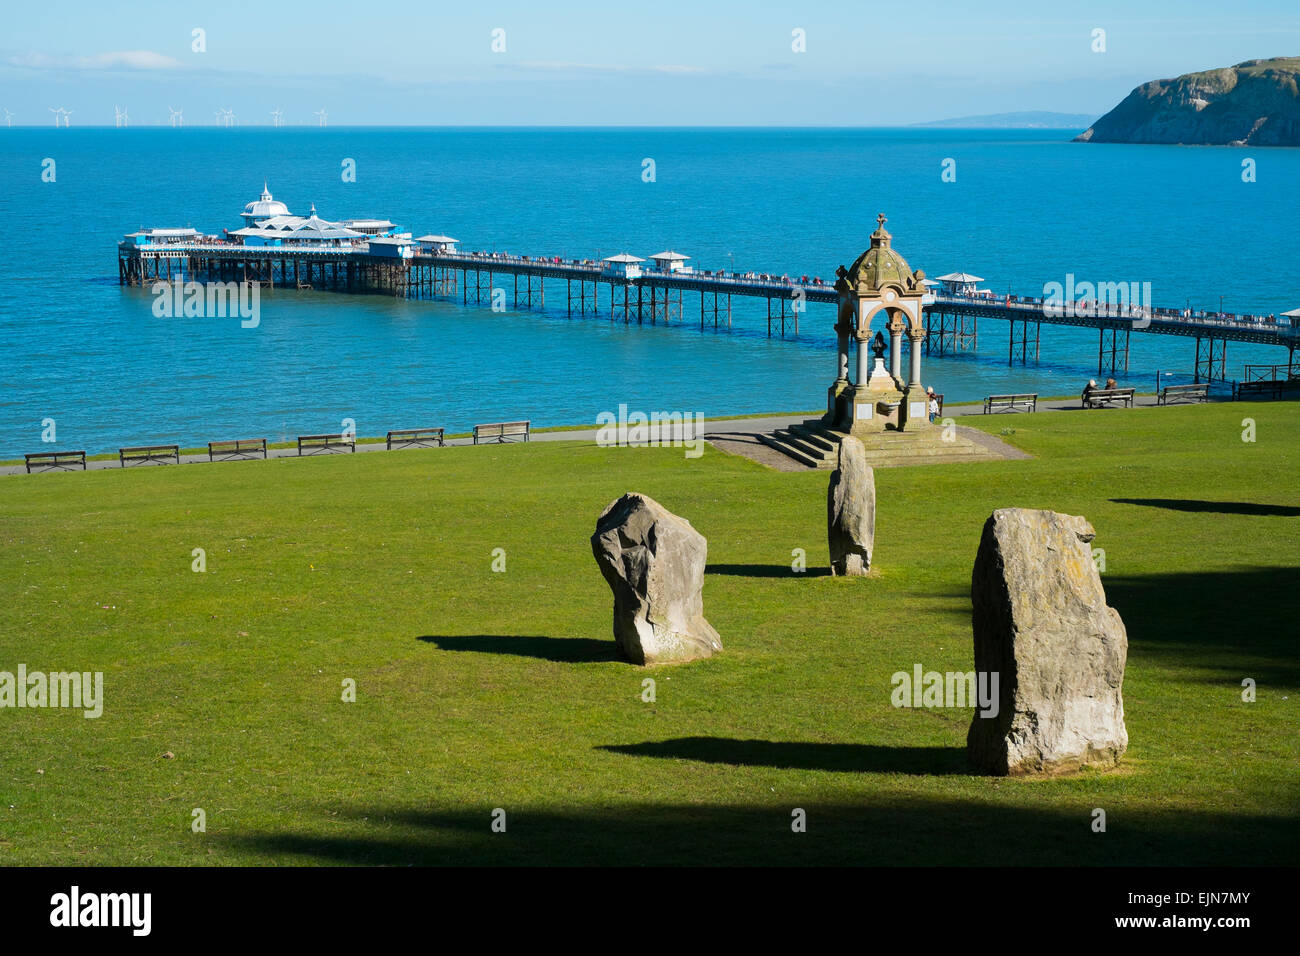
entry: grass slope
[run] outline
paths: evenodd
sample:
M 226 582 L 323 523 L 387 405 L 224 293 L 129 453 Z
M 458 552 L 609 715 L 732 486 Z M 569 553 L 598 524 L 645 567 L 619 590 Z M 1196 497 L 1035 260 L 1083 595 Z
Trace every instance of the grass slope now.
M 825 473 L 777 473 L 713 450 L 690 461 L 677 449 L 602 449 L 573 442 L 0 478 L 0 670 L 103 670 L 107 703 L 98 721 L 60 710 L 0 710 L 0 862 L 10 864 L 487 863 L 694 863 L 1067 864 L 1292 863 L 1300 849 L 1297 778 L 1300 672 L 1295 651 L 1300 553 L 1300 405 L 1268 403 L 967 419 L 1032 452 L 1033 460 L 880 470 L 876 578 L 846 582 L 825 576 Z M 1119 771 L 1043 781 L 982 778 L 966 772 L 963 748 L 971 711 L 893 709 L 890 674 L 903 669 L 970 670 L 969 575 L 984 518 L 1002 506 L 1044 507 L 1088 516 L 1106 553 L 1105 588 L 1130 631 L 1125 699 L 1131 747 Z M 643 491 L 689 519 L 710 541 L 705 610 L 726 645 L 719 658 L 646 671 L 613 659 L 610 598 L 587 544 L 599 510 L 625 490 Z M 807 549 L 809 573 L 790 572 L 793 548 Z M 790 832 L 794 807 L 808 811 L 808 833 Z M 191 572 L 192 548 L 207 549 L 207 573 Z M 190 832 L 191 809 L 207 811 L 207 833 Z M 1258 701 L 1241 702 L 1242 678 L 1258 680 Z M 343 679 L 357 680 L 358 703 L 340 701 Z M 507 833 L 488 828 L 496 807 L 507 810 Z M 1257 442 L 1241 441 L 1243 416 L 1256 420 Z M 657 702 L 640 701 L 644 678 L 657 680 Z M 1093 808 L 1107 811 L 1107 832 L 1091 832 Z M 491 571 L 493 548 L 506 549 L 506 573 Z

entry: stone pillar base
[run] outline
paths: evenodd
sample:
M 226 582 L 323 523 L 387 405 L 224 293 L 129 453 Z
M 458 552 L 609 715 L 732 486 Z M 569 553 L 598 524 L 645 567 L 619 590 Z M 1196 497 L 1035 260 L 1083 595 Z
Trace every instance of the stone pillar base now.
M 929 397 L 924 386 L 920 384 L 910 385 L 904 390 L 902 403 L 899 409 L 899 429 L 907 431 L 917 431 L 930 426 L 928 409 Z
M 847 379 L 834 381 L 828 389 L 827 396 L 827 411 L 822 420 L 826 426 L 833 429 L 848 430 L 850 423 L 850 396 L 853 386 Z

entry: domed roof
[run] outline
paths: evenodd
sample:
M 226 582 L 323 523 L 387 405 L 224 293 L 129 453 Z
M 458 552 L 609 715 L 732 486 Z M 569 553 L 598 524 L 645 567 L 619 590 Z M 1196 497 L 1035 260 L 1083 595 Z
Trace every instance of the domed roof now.
M 860 255 L 844 276 L 852 288 L 860 293 L 876 291 L 888 285 L 896 285 L 908 292 L 923 288 L 924 271 L 913 271 L 905 259 L 891 247 L 892 236 L 884 227 L 886 217 L 881 213 L 877 218 L 879 228 L 871 235 L 869 248 Z
M 285 204 L 274 200 L 264 182 L 264 188 L 258 200 L 250 202 L 245 206 L 242 216 L 247 218 L 260 219 L 269 218 L 280 215 L 289 215 L 289 210 Z

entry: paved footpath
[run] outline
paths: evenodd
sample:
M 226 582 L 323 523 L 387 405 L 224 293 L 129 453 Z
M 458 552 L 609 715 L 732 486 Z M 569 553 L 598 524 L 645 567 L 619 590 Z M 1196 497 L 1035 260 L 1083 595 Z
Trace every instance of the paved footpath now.
M 724 446 L 739 444 L 761 444 L 753 437 L 758 433 L 768 433 L 816 417 L 812 413 L 709 421 L 704 422 L 705 437 L 715 438 Z M 580 430 L 531 432 L 529 440 L 534 442 L 561 441 L 596 441 L 598 428 Z M 1073 398 L 1051 401 L 1039 400 L 1038 411 L 1080 410 L 1080 399 Z M 943 415 L 954 417 L 983 414 L 983 402 L 945 407 Z M 88 471 L 120 467 L 118 459 L 87 461 Z M 356 444 L 357 453 L 383 452 L 387 450 L 384 442 Z M 274 458 L 298 457 L 296 448 L 270 448 L 267 455 Z M 209 463 L 207 454 L 181 455 L 181 463 Z M 0 466 L 0 475 L 26 474 L 25 465 Z M 1138 406 L 1155 406 L 1155 395 L 1137 395 L 1134 403 Z M 447 446 L 473 445 L 472 437 L 447 439 Z M 770 464 L 777 467 L 790 460 L 773 449 Z M 999 415 L 1013 416 L 1027 413 L 1019 412 L 1006 412 Z M 682 437 L 679 430 L 673 437 L 679 441 Z

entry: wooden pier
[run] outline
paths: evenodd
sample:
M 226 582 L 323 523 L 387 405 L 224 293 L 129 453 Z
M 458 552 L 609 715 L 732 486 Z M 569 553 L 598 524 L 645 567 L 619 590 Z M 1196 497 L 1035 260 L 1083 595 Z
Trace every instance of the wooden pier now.
M 119 243 L 119 284 L 133 286 L 176 281 L 227 281 L 323 291 L 385 294 L 414 299 L 454 299 L 495 308 L 529 308 L 546 308 L 547 282 L 552 284 L 552 303 L 556 302 L 556 283 L 562 283 L 565 314 L 600 316 L 629 323 L 694 324 L 698 314 L 699 328 L 733 328 L 733 297 L 766 300 L 767 336 L 799 336 L 801 316 L 811 304 L 839 304 L 833 284 L 814 278 L 699 270 L 639 271 L 634 275 L 618 274 L 601 260 L 517 256 L 484 252 L 418 252 L 402 257 L 374 254 L 364 245 L 323 249 L 286 246 L 246 246 L 234 241 L 209 239 L 143 246 Z M 1041 358 L 1041 327 L 1050 325 L 1092 329 L 1098 332 L 1098 375 L 1127 371 L 1132 333 L 1172 335 L 1195 339 L 1195 381 L 1226 381 L 1226 346 L 1229 341 L 1285 347 L 1287 377 L 1300 376 L 1295 354 L 1300 344 L 1300 318 L 1232 315 L 1157 308 L 1140 311 L 1103 306 L 1080 311 L 1032 297 L 934 293 L 924 304 L 925 353 L 941 355 L 977 349 L 979 319 L 1005 321 L 1008 325 L 1008 364 L 1028 364 Z

